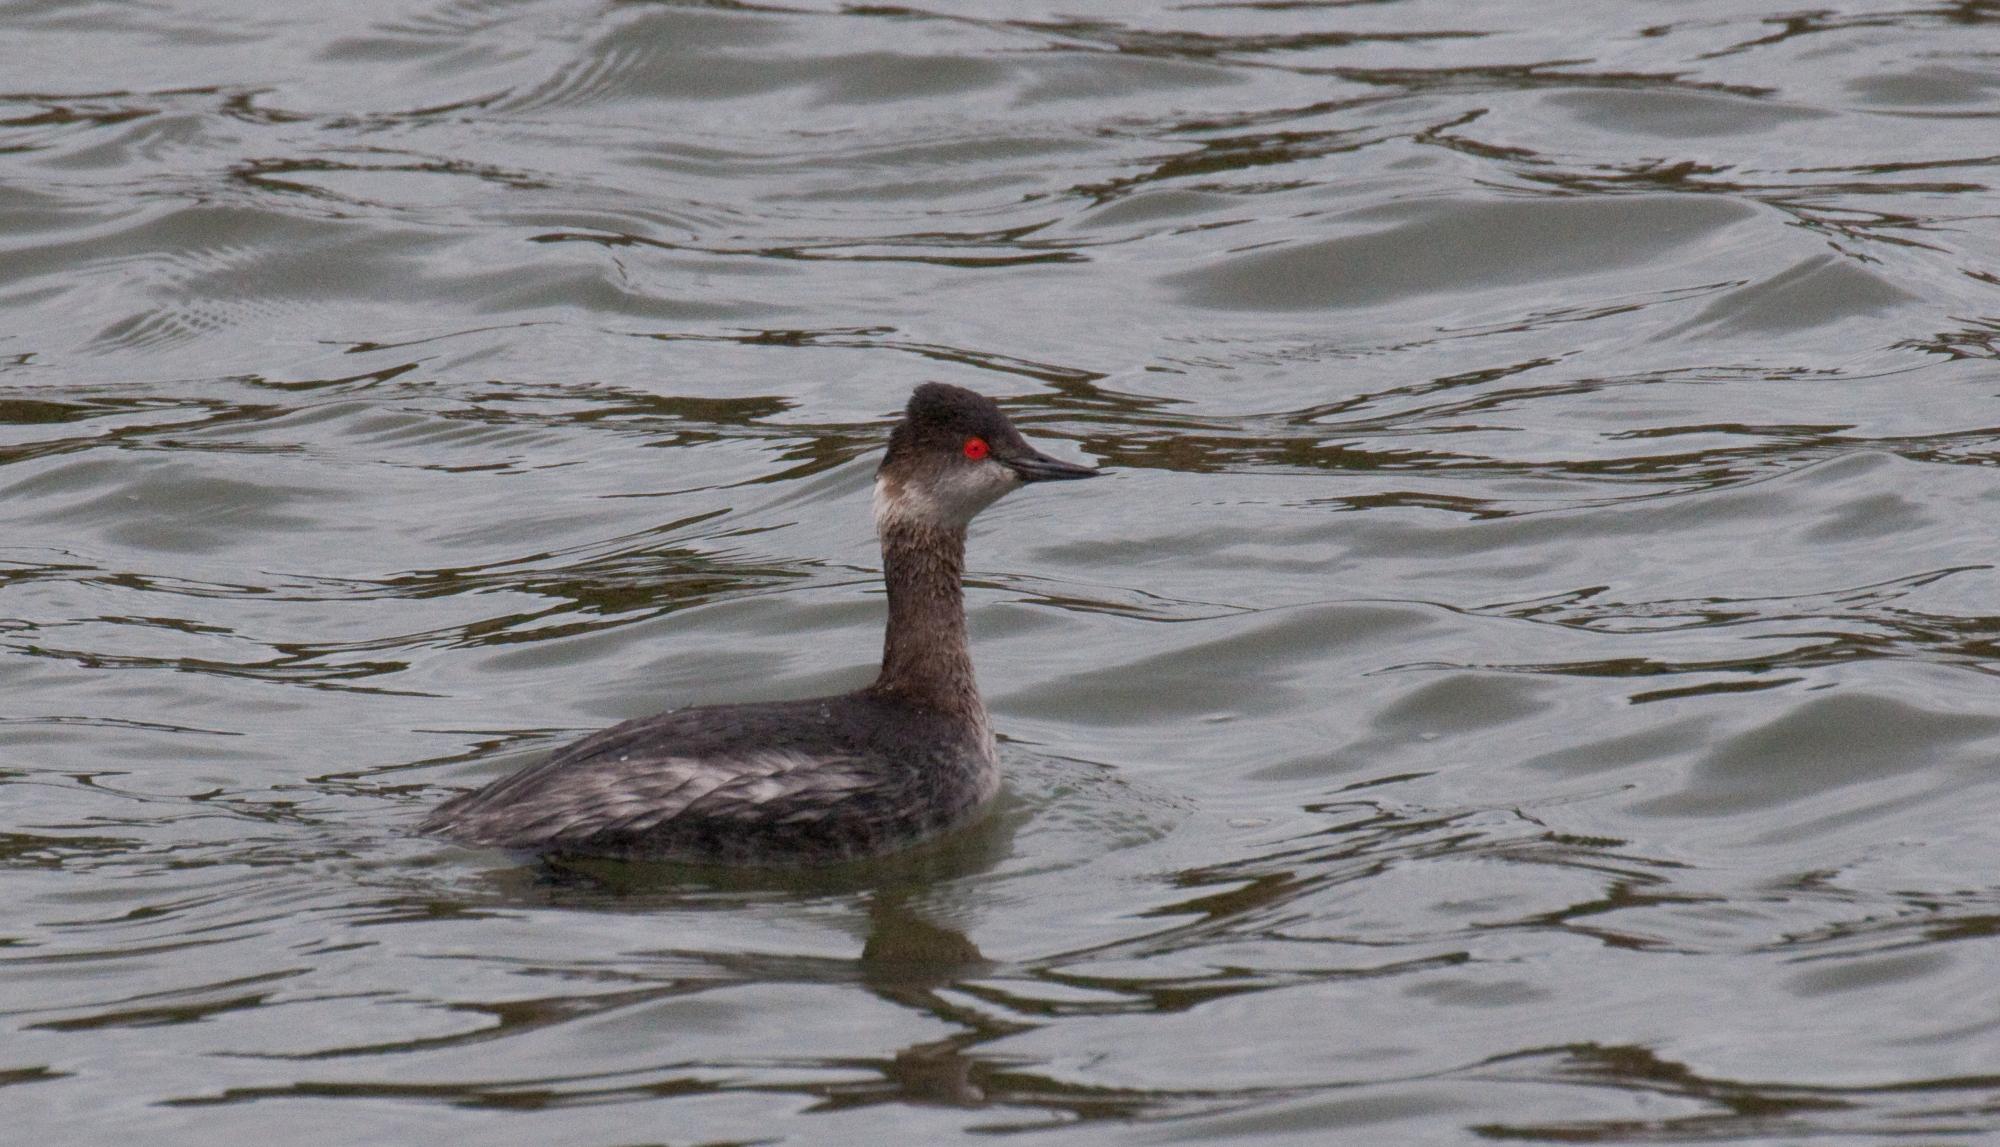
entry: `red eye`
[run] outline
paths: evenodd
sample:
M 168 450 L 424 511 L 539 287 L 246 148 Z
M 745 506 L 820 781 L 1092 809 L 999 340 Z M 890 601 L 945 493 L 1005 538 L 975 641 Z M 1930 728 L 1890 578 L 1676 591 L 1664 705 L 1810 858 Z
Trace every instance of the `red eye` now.
M 963 446 L 963 453 L 969 459 L 976 461 L 984 459 L 989 455 L 990 449 L 988 443 L 982 438 L 974 436 L 967 439 Z

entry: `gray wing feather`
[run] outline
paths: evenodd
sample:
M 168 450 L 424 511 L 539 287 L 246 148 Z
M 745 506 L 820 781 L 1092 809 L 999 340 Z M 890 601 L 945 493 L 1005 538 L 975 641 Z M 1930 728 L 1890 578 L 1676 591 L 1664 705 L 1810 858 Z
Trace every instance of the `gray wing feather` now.
M 869 784 L 854 761 L 771 750 L 747 752 L 727 759 L 652 758 L 641 761 L 603 760 L 572 762 L 569 767 L 544 774 L 540 792 L 531 795 L 516 787 L 507 802 L 491 809 L 463 808 L 458 820 L 460 837 L 502 846 L 529 841 L 544 843 L 578 842 L 600 834 L 650 831 L 688 817 L 713 824 L 770 822 L 805 823 L 835 814 L 842 797 Z M 770 815 L 774 803 L 788 810 L 780 819 Z

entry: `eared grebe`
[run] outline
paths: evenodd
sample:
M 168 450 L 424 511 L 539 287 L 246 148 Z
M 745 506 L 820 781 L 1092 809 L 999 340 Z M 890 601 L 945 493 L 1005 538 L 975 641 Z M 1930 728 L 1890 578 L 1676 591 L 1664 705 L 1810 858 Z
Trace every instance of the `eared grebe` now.
M 999 788 L 994 741 L 969 656 L 961 586 L 967 523 L 982 509 L 1025 482 L 1088 478 L 1098 471 L 1047 456 L 1028 444 L 992 400 L 962 388 L 932 382 L 917 387 L 889 441 L 874 487 L 874 518 L 883 556 L 889 615 L 880 674 L 870 686 L 850 694 L 796 701 L 696 707 L 629 721 L 575 742 L 546 761 L 441 804 L 420 829 L 467 844 L 567 855 L 656 858 L 724 864 L 816 864 L 885 853 L 967 822 Z

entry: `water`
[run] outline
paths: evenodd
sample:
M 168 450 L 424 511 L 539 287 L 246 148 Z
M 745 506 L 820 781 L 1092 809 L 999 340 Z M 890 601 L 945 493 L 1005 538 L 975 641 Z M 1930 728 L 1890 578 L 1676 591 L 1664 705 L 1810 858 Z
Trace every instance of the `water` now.
M 948 8 L 380 1 L 368 4 L 0 4 L 0 779 L 0 1104 L 21 1142 L 644 1144 L 1026 1141 L 1112 1143 L 1960 1141 L 1998 1136 L 2000 872 L 2000 244 L 1995 238 L 2000 9 L 1984 4 L 1780 10 L 1757 4 L 994 4 Z M 848 871 L 764 876 L 611 865 L 544 870 L 411 837 L 422 810 L 593 728 L 677 703 L 814 694 L 866 680 L 882 620 L 867 484 L 892 412 L 926 378 L 993 393 L 1052 451 L 1115 468 L 1108 480 L 1018 494 L 982 518 L 972 541 L 972 629 L 1011 782 L 995 817 L 938 849 Z

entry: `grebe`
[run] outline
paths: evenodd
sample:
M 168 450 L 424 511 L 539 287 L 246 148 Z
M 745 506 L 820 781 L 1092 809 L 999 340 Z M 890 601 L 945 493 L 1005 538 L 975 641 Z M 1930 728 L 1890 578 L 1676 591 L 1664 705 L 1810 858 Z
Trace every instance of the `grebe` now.
M 573 743 L 545 761 L 439 805 L 419 830 L 466 844 L 560 855 L 649 858 L 720 864 L 807 865 L 880 855 L 967 823 L 999 789 L 995 744 L 969 656 L 961 585 L 967 524 L 983 508 L 1024 483 L 1094 477 L 1099 471 L 1052 458 L 1030 446 L 992 400 L 964 388 L 929 382 L 916 388 L 890 439 L 874 485 L 873 515 L 882 552 L 889 611 L 881 669 L 873 683 L 857 692 L 807 700 L 694 707 L 628 721 Z

